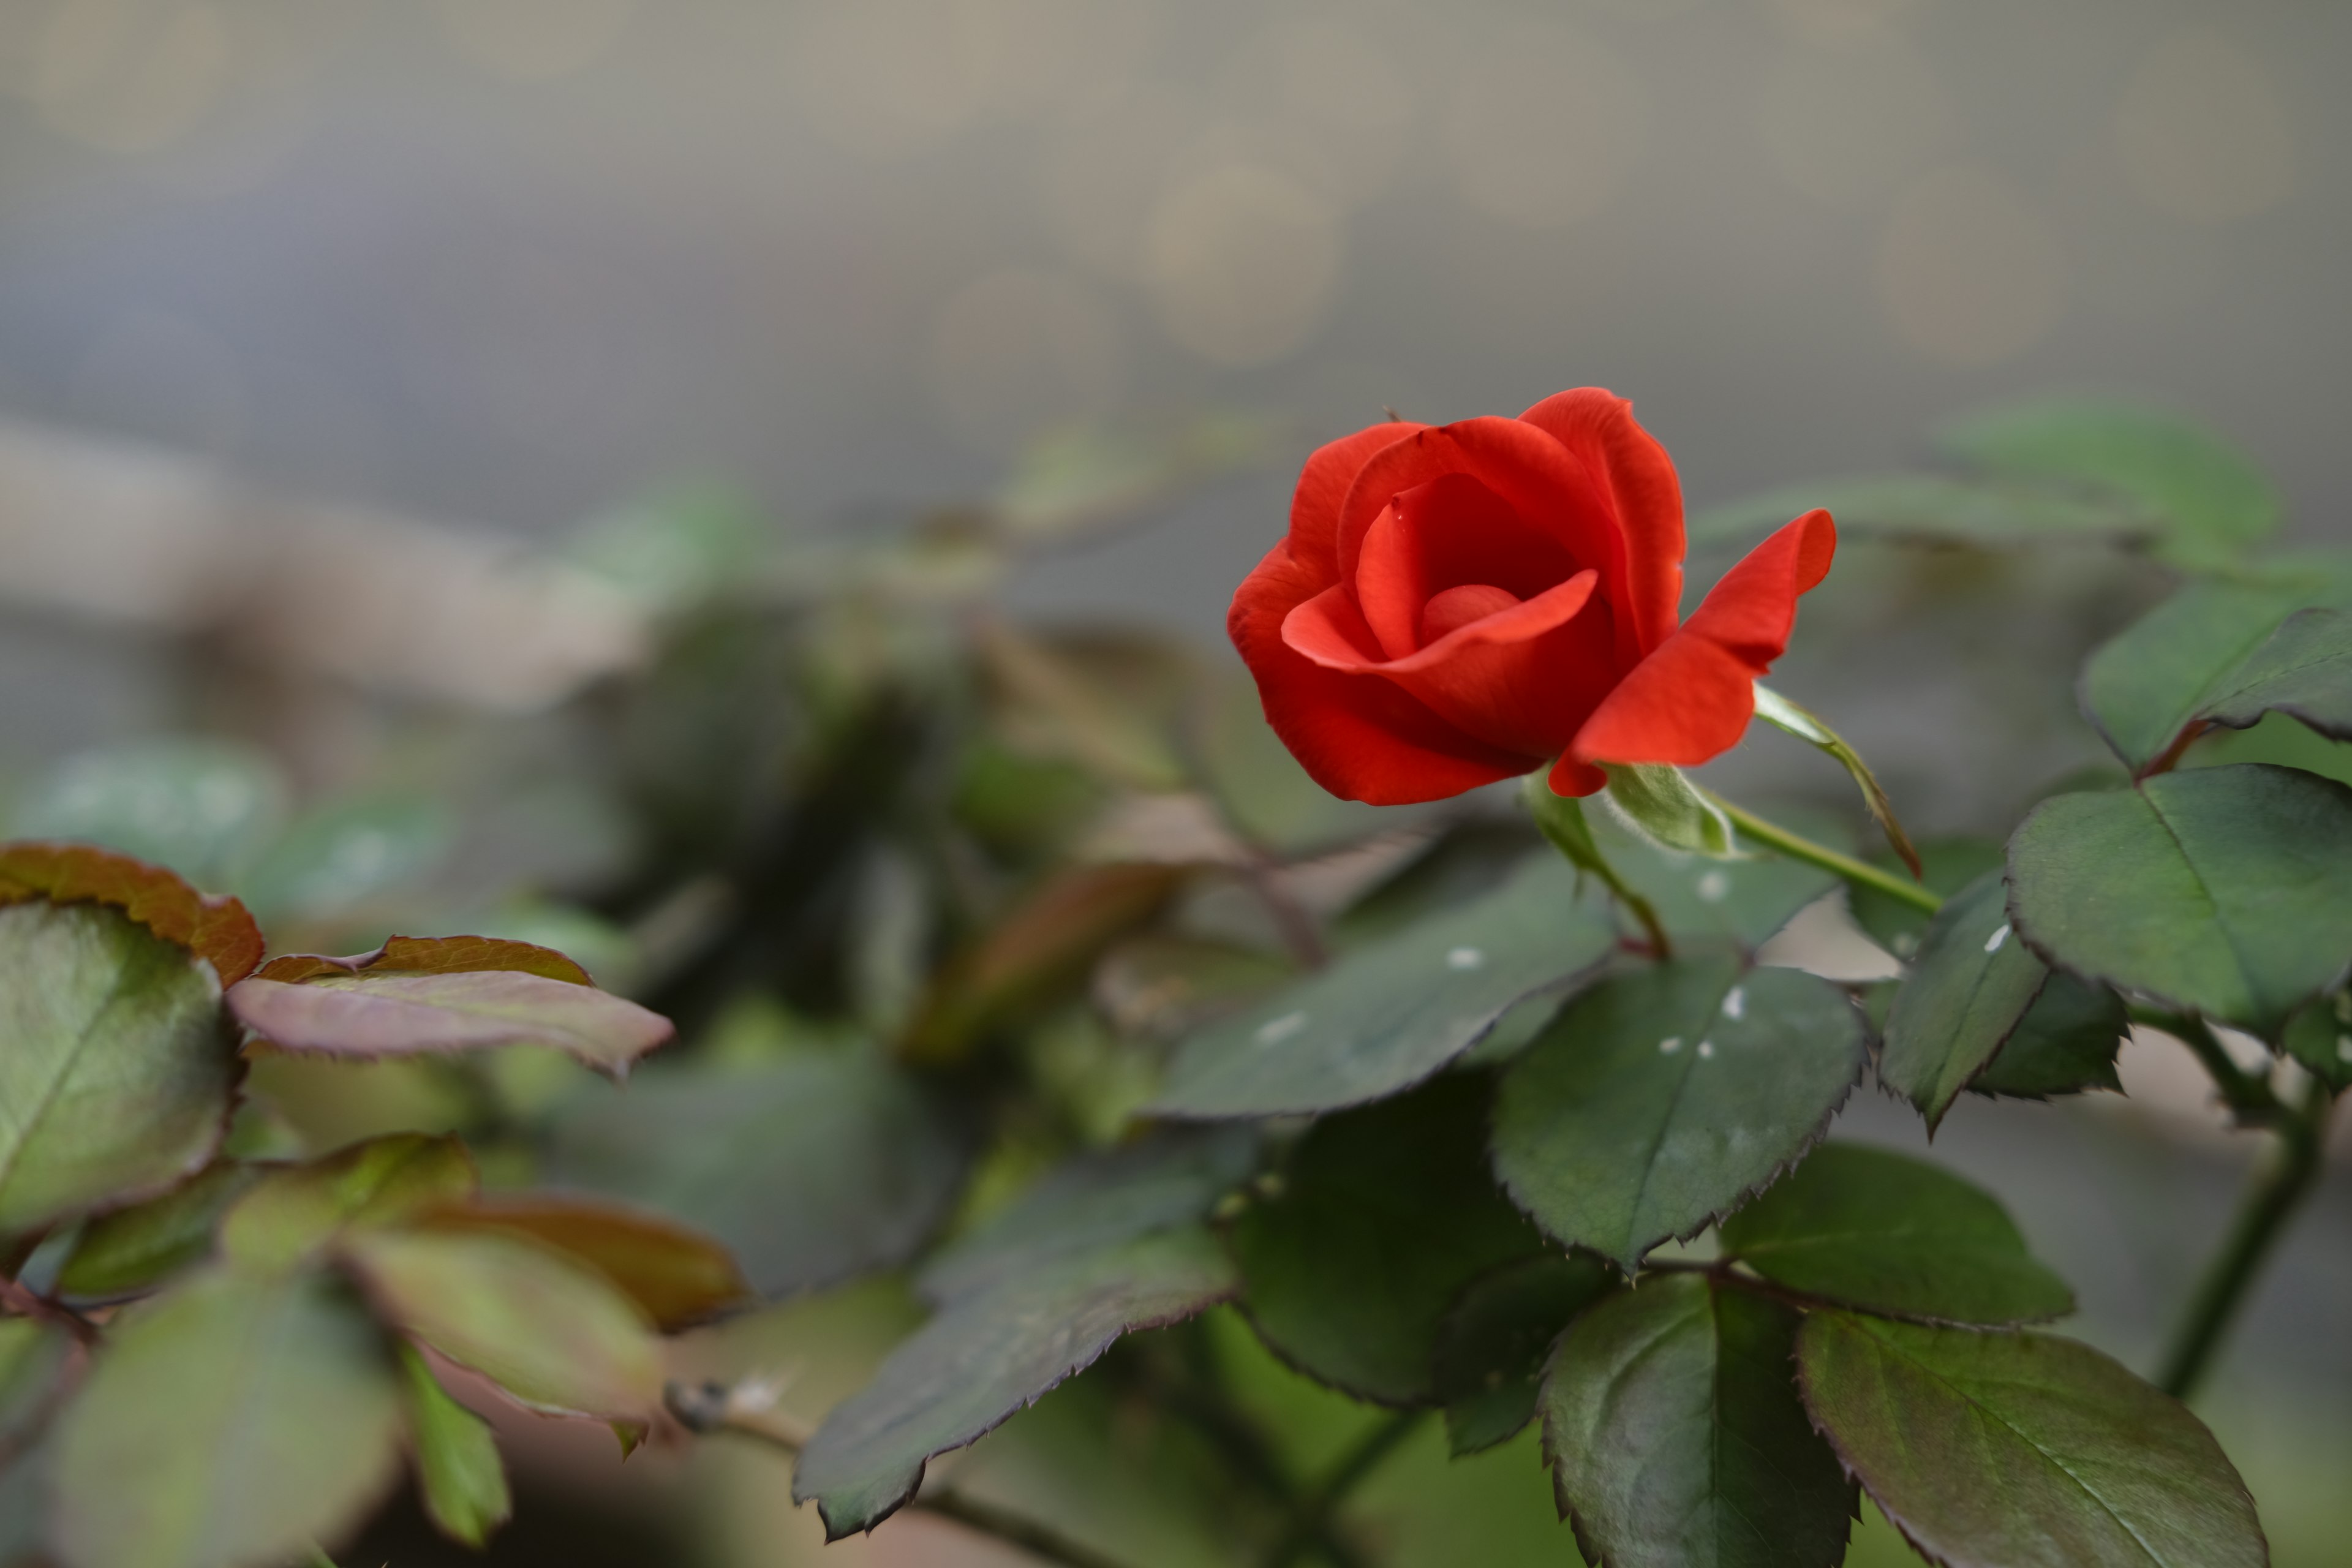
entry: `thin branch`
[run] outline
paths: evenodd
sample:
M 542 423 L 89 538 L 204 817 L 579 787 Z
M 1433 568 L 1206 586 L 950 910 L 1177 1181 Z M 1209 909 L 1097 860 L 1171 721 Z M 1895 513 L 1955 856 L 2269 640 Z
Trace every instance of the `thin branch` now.
M 0 1274 L 0 1306 L 18 1315 L 57 1324 L 65 1328 L 85 1345 L 95 1343 L 99 1337 L 98 1327 L 77 1312 L 35 1292 L 16 1279 Z
M 905 1508 L 947 1519 L 1028 1552 L 1041 1560 L 1066 1568 L 1126 1568 L 1125 1564 L 1065 1535 L 1043 1522 L 970 1496 L 956 1488 L 941 1485 L 910 1499 Z M 771 1397 L 738 1398 L 736 1389 L 717 1382 L 695 1385 L 671 1382 L 665 1390 L 665 1403 L 670 1414 L 689 1430 L 700 1434 L 730 1434 L 754 1439 L 796 1458 L 806 1446 L 810 1434 L 797 1423 L 772 1409 Z
M 1774 825 L 1710 791 L 1703 790 L 1699 793 L 1719 808 L 1741 833 L 1783 855 L 1829 871 L 1853 884 L 1877 891 L 1932 915 L 1942 907 L 1943 899 L 1928 889 Z

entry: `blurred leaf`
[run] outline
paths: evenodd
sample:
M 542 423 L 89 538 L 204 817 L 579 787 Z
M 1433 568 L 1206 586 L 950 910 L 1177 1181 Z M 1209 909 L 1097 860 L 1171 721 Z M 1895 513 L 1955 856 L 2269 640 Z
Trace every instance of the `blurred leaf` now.
M 394 938 L 374 952 L 338 959 L 302 955 L 275 959 L 261 973 L 232 988 L 227 1004 L 240 1023 L 274 1049 L 359 1058 L 535 1044 L 563 1050 L 588 1066 L 618 1078 L 639 1058 L 668 1041 L 675 1030 L 660 1015 L 588 984 L 585 973 L 561 953 L 519 942 L 471 936 L 439 939 Z
M 1290 1366 L 1357 1397 L 1391 1405 L 1427 1404 L 1435 1397 L 1432 1363 L 1442 1319 L 1464 1285 L 1503 1261 L 1538 1252 L 1541 1240 L 1495 1187 L 1483 1151 L 1489 1084 L 1483 1075 L 1442 1077 L 1412 1094 L 1326 1118 L 1310 1128 L 1283 1166 L 1276 1193 L 1247 1208 L 1233 1222 L 1228 1239 L 1244 1278 L 1244 1307 L 1265 1342 Z
M 1272 431 L 1266 420 L 1225 411 L 1145 430 L 1114 428 L 1094 424 L 1075 424 L 1046 431 L 1029 445 L 992 505 L 993 514 L 1007 536 L 1024 542 L 1053 541 L 1087 531 L 1166 501 L 1182 487 L 1264 460 Z
M 317 1538 L 340 1534 L 384 1492 L 395 1470 L 400 1418 L 397 1384 L 378 1331 L 328 1276 L 264 1277 L 215 1268 L 127 1314 L 112 1329 L 79 1395 L 64 1414 L 58 1436 L 55 1540 L 61 1555 L 79 1568 L 242 1568 L 294 1560 Z
M 475 1194 L 479 1181 L 468 1151 L 455 1138 L 397 1133 L 363 1142 L 305 1164 L 263 1171 L 251 1187 L 226 1213 L 220 1232 L 222 1253 L 240 1266 L 257 1270 L 281 1270 L 331 1245 L 348 1231 L 395 1224 Z
M 2268 646 L 2292 615 L 2307 606 L 2352 607 L 2352 575 L 2297 572 L 2256 581 L 2192 583 L 2096 650 L 2084 667 L 2079 691 L 2084 713 L 2136 775 L 2176 752 L 2212 709 L 2252 679 Z
M 2125 991 L 2139 991 L 2272 1039 L 2290 1012 L 2340 977 L 2352 947 L 2352 788 L 2293 770 L 2252 764 L 2163 774 L 2124 792 L 2060 795 L 2039 805 L 2011 838 L 2009 854 L 2010 904 L 2018 932 L 2047 961 Z
M 2070 540 L 2145 536 L 2158 531 L 2162 518 L 2126 495 L 2085 495 L 2058 485 L 1955 478 L 1930 474 L 1893 473 L 1831 479 L 1781 489 L 1707 509 L 1689 519 L 1688 536 L 1696 546 L 1756 540 L 1817 506 L 1831 510 L 1841 536 L 1875 535 L 1995 548 Z
M 519 1236 L 553 1248 L 593 1268 L 631 1299 L 666 1332 L 703 1321 L 749 1300 L 751 1292 L 731 1256 L 716 1241 L 667 1219 L 601 1201 L 535 1193 L 482 1194 L 463 1204 L 436 1208 L 419 1223 L 435 1231 L 472 1231 Z
M 421 1502 L 436 1526 L 451 1538 L 479 1551 L 512 1514 L 511 1500 L 499 1451 L 489 1426 L 447 1394 L 415 1347 L 404 1343 L 398 1347 L 409 1434 Z
M 768 1298 L 824 1287 L 910 1258 L 938 1226 L 962 1180 L 969 1149 L 955 1122 L 910 1079 L 863 1050 L 808 1051 L 763 1068 L 731 1072 L 667 1068 L 645 1074 L 625 1092 L 585 1095 L 554 1117 L 547 1131 L 546 1172 L 551 1182 L 608 1194 L 665 1212 L 715 1237 L 733 1252 L 753 1287 Z
M 670 485 L 587 522 L 564 548 L 564 556 L 632 599 L 660 611 L 676 610 L 713 595 L 759 563 L 767 542 L 767 528 L 750 498 L 726 487 L 703 482 Z
M 903 1048 L 909 1059 L 932 1062 L 956 1059 L 979 1037 L 1011 1016 L 1034 1007 L 1078 984 L 1103 951 L 1125 934 L 1157 917 L 1188 875 L 1181 866 L 1115 864 L 1076 868 L 1059 873 L 1032 892 L 972 947 L 940 973 L 909 1029 Z
M 1633 889 L 1651 900 L 1670 933 L 1684 939 L 1727 938 L 1752 951 L 1785 925 L 1801 910 L 1837 886 L 1833 875 L 1799 862 L 1763 853 L 1735 861 L 1665 850 L 1643 838 L 1608 812 L 1587 817 L 1597 845 Z M 1820 838 L 1788 812 L 1778 812 L 1773 820 Z
M 1227 818 L 1249 840 L 1287 856 L 1329 847 L 1393 821 L 1410 819 L 1411 809 L 1378 808 L 1338 798 L 1314 782 L 1265 721 L 1256 685 L 1246 677 L 1237 676 L 1216 684 L 1196 717 L 1194 734 L 1203 781 Z
M 1541 1394 L 1545 1455 L 1552 1468 L 1556 1497 L 1586 1558 L 1619 1568 L 1817 1568 L 1843 1561 L 1855 1503 L 1853 1487 L 1811 1426 L 1791 1381 L 1790 1357 L 1800 1318 L 1792 1310 L 1732 1284 L 1687 1274 L 1656 1278 L 1603 1301 L 1571 1323 L 1554 1352 Z
M 1945 1563 L 2063 1563 L 2070 1568 L 2263 1568 L 2270 1559 L 2251 1497 L 2210 1434 L 2181 1405 L 2088 1347 L 2056 1337 L 1906 1324 L 1829 1310 L 1811 1314 L 1798 1337 L 1799 1373 L 1807 1406 L 1847 1468 L 1922 1554 Z
M 260 961 L 265 949 L 262 934 L 243 904 L 232 898 L 205 896 L 169 870 L 121 856 L 79 846 L 22 842 L 0 845 L 0 906 L 36 897 L 64 904 L 89 901 L 115 907 L 160 937 L 188 949 L 212 965 L 225 987 L 245 978 Z
M 1349 952 L 1322 971 L 1187 1040 L 1171 1064 L 1167 1086 L 1152 1109 L 1159 1115 L 1197 1118 L 1256 1116 L 1330 1110 L 1392 1095 L 1434 1074 L 1478 1041 L 1512 1004 L 1599 964 L 1615 948 L 1617 931 L 1610 907 L 1597 889 L 1580 897 L 1572 869 L 1549 852 L 1528 860 L 1507 885 L 1485 897 Z
M 1185 783 L 1185 772 L 1164 725 L 1147 700 L 1148 688 L 1173 679 L 1173 672 L 1150 668 L 1156 649 L 1130 649 L 1115 645 L 1091 647 L 1072 639 L 1052 642 L 996 622 L 984 626 L 976 648 L 998 700 L 1005 738 L 1021 750 L 1080 764 L 1111 784 L 1146 792 L 1175 790 Z M 1140 673 L 1148 686 L 1137 690 L 1134 678 Z
M 1609 778 L 1607 795 L 1626 819 L 1662 848 L 1727 859 L 1739 858 L 1731 825 L 1721 810 L 1692 785 L 1681 769 L 1663 764 L 1601 764 Z
M 1937 1167 L 1892 1152 L 1853 1144 L 1827 1143 L 1721 1226 L 1722 1252 L 1781 1285 L 1869 1311 L 1964 1324 L 2005 1325 L 2059 1317 L 2074 1310 L 2073 1294 L 2064 1282 L 2032 1258 L 2011 1216 L 1992 1195 Z
M 446 810 L 428 801 L 393 798 L 353 800 L 308 813 L 264 853 L 241 885 L 268 921 L 312 920 L 347 910 L 381 893 L 416 881 L 432 870 L 448 850 L 456 832 Z
M 16 1463 L 51 1411 L 74 1347 L 73 1335 L 60 1323 L 19 1317 L 0 1318 L 0 1472 Z
M 218 1148 L 226 1128 L 237 1067 L 213 969 L 111 907 L 34 901 L 0 906 L 0 1234 L 37 1231 L 69 1215 L 158 1193 L 201 1168 Z
M 982 737 L 964 752 L 954 799 L 954 813 L 992 849 L 1008 858 L 1026 858 L 1045 853 L 1067 839 L 1095 816 L 1108 788 L 1086 770 L 1061 759 L 1034 757 Z
M 970 1443 L 1096 1360 L 1127 1331 L 1177 1322 L 1228 1298 L 1236 1287 L 1232 1265 L 1208 1231 L 1191 1226 L 1156 1232 L 1110 1247 L 1069 1256 L 954 1302 L 894 1351 L 867 1386 L 834 1407 L 803 1453 L 793 1482 L 794 1500 L 816 1500 L 830 1541 L 873 1527 L 913 1496 L 929 1458 Z
M 2147 508 L 2166 521 L 2158 552 L 2170 561 L 2194 568 L 2224 562 L 2275 531 L 2282 516 L 2279 498 L 2248 457 L 2200 424 L 2160 411 L 2121 405 L 2050 398 L 2006 405 L 1950 423 L 1937 432 L 1937 446 L 1946 455 L 1996 476 L 2065 481 Z
M 1512 1196 L 1555 1240 L 1596 1250 L 1631 1272 L 1651 1248 L 1670 1237 L 1688 1238 L 1773 1178 L 1819 1138 L 1862 1074 L 1867 1058 L 1863 1021 L 1842 991 L 1812 975 L 1784 968 L 1748 968 L 1736 956 L 1697 953 L 1609 977 L 1571 1003 L 1503 1075 L 1496 1094 L 1493 1137 L 1495 1171 Z
M 1457 1458 L 1489 1448 L 1517 1435 L 1535 1415 L 1542 1375 L 1554 1342 L 1572 1319 L 1614 1289 L 1619 1279 L 1605 1264 L 1587 1254 L 1560 1255 L 1546 1253 L 1504 1264 L 1465 1285 L 1441 1320 L 1433 1361 L 1433 1394 L 1444 1409 L 1450 1452 Z
M 2352 991 L 2338 989 L 2308 1004 L 2291 1018 L 2283 1035 L 2284 1052 L 2331 1089 L 2339 1091 L 2352 1085 Z
M 1165 1040 L 1206 1025 L 1213 1016 L 1296 974 L 1295 966 L 1265 952 L 1217 941 L 1148 932 L 1120 942 L 1097 965 L 1091 996 L 1107 1019 L 1122 1034 Z
M 1991 1061 L 1967 1085 L 1971 1093 L 2040 1100 L 2095 1089 L 2122 1090 L 2115 1062 L 2129 1026 L 2124 1000 L 2107 986 L 2092 984 L 2063 972 L 2054 972 Z
M 540 1410 L 631 1420 L 648 1419 L 660 1404 L 662 1369 L 660 1347 L 645 1315 L 599 1272 L 552 1249 L 514 1236 L 429 1227 L 372 1229 L 346 1234 L 341 1250 L 383 1317 L 451 1361 L 479 1373 L 519 1400 Z
M 1859 752 L 1815 715 L 1758 682 L 1754 684 L 1756 715 L 1825 752 L 1843 767 L 1862 793 L 1868 812 L 1915 879 L 1925 877 L 1920 857 L 1895 814 L 1889 796 Z
M 178 1271 L 207 1257 L 213 1249 L 215 1232 L 223 1215 L 262 1173 L 258 1168 L 243 1161 L 216 1160 L 188 1181 L 158 1196 L 89 1221 L 82 1226 L 55 1284 L 58 1291 L 72 1302 L 87 1303 L 117 1300 L 145 1293 Z
M 1906 963 L 1916 957 L 1931 917 L 1914 905 L 1864 886 L 1848 885 L 1848 905 L 1857 925 L 1878 945 Z M 2004 847 L 1996 842 L 1969 837 L 1930 840 L 1919 847 L 1923 885 L 1948 900 L 1984 873 L 2000 868 L 2004 863 Z M 1891 861 L 1891 856 L 1874 857 L 1875 863 Z
M 1988 871 L 1949 899 L 1932 919 L 1915 962 L 1895 997 L 1888 1021 L 1879 1068 L 1882 1082 L 1914 1103 L 1933 1130 L 1966 1087 L 2001 1049 L 2051 978 L 2051 972 L 2022 942 L 2012 940 L 2006 881 L 1999 871 Z
M 1246 1180 L 1256 1162 L 1259 1139 L 1254 1127 L 1223 1126 L 1203 1129 L 1163 1128 L 1128 1146 L 1080 1156 L 1057 1169 L 1012 1206 L 935 1255 L 917 1278 L 918 1289 L 931 1303 L 943 1304 L 989 1289 L 1073 1253 L 1115 1245 L 1152 1232 L 1207 1219 L 1222 1199 Z
M 288 792 L 283 777 L 265 754 L 215 740 L 161 739 L 140 741 L 70 758 L 58 766 L 12 813 L 8 830 L 17 837 L 82 841 L 167 867 L 205 886 L 230 884 L 275 830 L 285 811 Z
M 2332 741 L 2352 740 L 2352 617 L 2336 610 L 2315 607 L 2296 611 L 2257 649 L 2231 672 L 2223 688 L 2210 695 L 2196 717 L 2210 723 L 2240 730 L 2251 728 L 2269 712 L 2284 712 Z

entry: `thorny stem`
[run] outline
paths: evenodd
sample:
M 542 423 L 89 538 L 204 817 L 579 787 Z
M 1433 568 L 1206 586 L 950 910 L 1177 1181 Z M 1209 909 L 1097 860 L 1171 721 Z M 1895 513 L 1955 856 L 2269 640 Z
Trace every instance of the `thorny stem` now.
M 1330 1553 L 1329 1531 L 1334 1512 L 1344 1500 L 1419 1424 L 1424 1412 L 1411 1410 L 1399 1413 L 1371 1429 L 1339 1460 L 1328 1476 L 1300 1502 L 1289 1526 L 1263 1559 L 1263 1568 L 1285 1568 L 1320 1545 Z
M 1069 1568 L 1125 1568 L 1124 1564 L 1025 1515 L 975 1499 L 950 1486 L 938 1486 L 909 1500 L 905 1508 L 947 1519 L 1028 1552 L 1042 1561 Z M 796 1457 L 806 1445 L 808 1435 L 784 1416 L 735 1399 L 735 1391 L 717 1382 L 696 1386 L 672 1382 L 665 1390 L 665 1406 L 684 1426 L 698 1434 L 726 1433 L 751 1438 Z
M 1768 822 L 1709 790 L 1700 792 L 1727 816 L 1739 832 L 1789 858 L 1818 867 L 1853 883 L 1902 901 L 1931 915 L 1942 907 L 1943 898 L 1927 888 Z
M 2264 1258 L 2315 1184 L 2321 1169 L 2334 1095 L 2315 1078 L 2307 1084 L 2301 1100 L 2273 1126 L 2279 1136 L 2259 1164 L 2220 1251 L 2210 1261 L 2155 1380 L 2170 1395 L 2186 1400 L 2196 1389 L 2235 1313 L 2242 1307 Z
M 93 1343 L 99 1336 L 97 1327 L 79 1314 L 35 1292 L 16 1279 L 0 1274 L 0 1306 L 18 1315 L 64 1326 L 83 1344 Z

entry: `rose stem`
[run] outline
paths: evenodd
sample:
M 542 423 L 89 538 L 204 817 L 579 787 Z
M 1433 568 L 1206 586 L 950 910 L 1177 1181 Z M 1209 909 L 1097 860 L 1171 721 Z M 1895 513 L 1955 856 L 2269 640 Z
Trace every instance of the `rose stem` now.
M 1790 858 L 1827 870 L 1849 882 L 1885 894 L 1933 915 L 1940 908 L 1944 900 L 1925 887 L 1814 842 L 1759 817 L 1712 791 L 1701 791 L 1742 834 Z

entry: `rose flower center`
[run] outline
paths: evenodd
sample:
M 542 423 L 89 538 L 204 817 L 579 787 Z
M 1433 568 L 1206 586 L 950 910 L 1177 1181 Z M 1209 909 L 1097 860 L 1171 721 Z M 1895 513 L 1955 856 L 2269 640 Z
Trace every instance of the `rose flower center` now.
M 1421 642 L 1423 647 L 1457 629 L 1522 603 L 1519 597 L 1503 587 L 1486 584 L 1466 584 L 1442 590 L 1425 602 L 1421 617 Z

